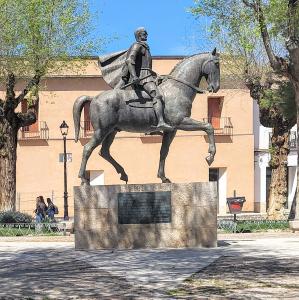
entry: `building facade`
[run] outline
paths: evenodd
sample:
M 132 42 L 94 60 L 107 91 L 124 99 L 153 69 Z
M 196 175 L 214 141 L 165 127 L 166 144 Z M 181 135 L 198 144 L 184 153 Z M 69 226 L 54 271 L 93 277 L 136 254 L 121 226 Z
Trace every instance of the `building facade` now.
M 52 198 L 63 216 L 63 189 L 64 184 L 63 157 L 63 142 L 59 127 L 64 119 L 69 126 L 69 131 L 67 137 L 67 171 L 69 214 L 73 215 L 73 186 L 81 185 L 78 176 L 83 147 L 93 133 L 89 122 L 88 105 L 84 109 L 81 116 L 81 128 L 80 139 L 78 143 L 74 143 L 74 128 L 72 116 L 72 107 L 76 98 L 83 95 L 94 96 L 110 88 L 102 79 L 96 58 L 89 58 L 81 69 L 72 68 L 47 77 L 43 80 L 41 89 L 37 123 L 28 127 L 21 129 L 19 133 L 17 171 L 17 209 L 32 214 L 35 206 L 35 200 L 38 195 Z M 218 181 L 219 195 L 219 206 L 218 211 L 220 215 L 227 214 L 226 198 L 233 196 L 234 192 L 239 196 L 245 196 L 246 200 L 243 211 L 254 211 L 255 206 L 254 191 L 254 143 L 253 120 L 253 102 L 246 88 L 237 87 L 233 81 L 223 87 L 217 94 L 201 94 L 196 96 L 193 105 L 191 117 L 198 120 L 209 120 L 215 128 L 216 143 L 217 151 L 214 163 L 209 167 L 204 159 L 208 153 L 208 141 L 205 132 L 193 132 L 179 131 L 170 148 L 166 163 L 166 176 L 176 183 L 205 181 L 214 180 Z M 157 175 L 161 142 L 161 136 L 151 136 L 135 133 L 119 132 L 116 137 L 111 147 L 111 152 L 114 157 L 124 168 L 129 177 L 129 184 L 156 183 L 160 182 Z M 123 184 L 113 167 L 98 154 L 100 149 L 95 149 L 88 162 L 87 169 L 92 184 Z M 153 69 L 161 75 L 169 73 L 183 57 L 154 57 Z M 26 112 L 26 103 L 22 103 L 20 109 Z

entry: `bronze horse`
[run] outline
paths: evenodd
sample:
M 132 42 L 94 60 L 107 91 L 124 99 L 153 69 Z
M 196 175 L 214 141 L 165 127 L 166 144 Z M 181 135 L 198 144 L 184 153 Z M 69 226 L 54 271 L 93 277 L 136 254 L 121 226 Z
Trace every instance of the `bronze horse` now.
M 152 103 L 146 94 L 142 91 L 116 89 L 112 90 L 108 90 L 94 97 L 86 96 L 82 96 L 76 99 L 73 108 L 73 116 L 75 128 L 75 140 L 77 143 L 79 136 L 81 112 L 86 102 L 91 101 L 90 108 L 90 119 L 94 129 L 94 133 L 90 140 L 84 147 L 83 156 L 79 173 L 82 183 L 89 184 L 85 174 L 87 162 L 92 152 L 98 145 L 102 144 L 100 155 L 114 166 L 117 172 L 122 176 L 119 178 L 127 183 L 128 177 L 122 166 L 114 160 L 110 153 L 110 147 L 118 131 L 122 131 L 148 133 L 155 131 L 155 127 L 157 120 L 154 109 L 149 107 Z M 195 120 L 190 118 L 193 100 L 198 92 L 203 93 L 198 87 L 202 77 L 206 78 L 209 92 L 217 92 L 220 87 L 220 74 L 219 59 L 215 50 L 211 53 L 198 54 L 188 57 L 177 64 L 170 74 L 165 76 L 165 78 L 159 87 L 164 96 L 164 109 L 165 119 L 174 129 L 170 131 L 164 131 L 160 155 L 159 167 L 157 176 L 165 183 L 171 182 L 165 175 L 165 161 L 168 154 L 170 145 L 174 138 L 178 129 L 188 131 L 204 131 L 207 133 L 209 142 L 209 155 L 205 158 L 209 165 L 213 162 L 216 151 L 213 128 L 211 124 Z

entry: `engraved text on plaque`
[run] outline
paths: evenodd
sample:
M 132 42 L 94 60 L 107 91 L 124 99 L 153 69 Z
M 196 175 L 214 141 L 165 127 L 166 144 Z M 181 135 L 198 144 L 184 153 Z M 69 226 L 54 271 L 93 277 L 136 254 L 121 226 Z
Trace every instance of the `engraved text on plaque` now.
M 170 190 L 165 192 L 138 192 L 118 193 L 118 224 L 141 224 L 164 223 L 171 223 L 171 194 Z

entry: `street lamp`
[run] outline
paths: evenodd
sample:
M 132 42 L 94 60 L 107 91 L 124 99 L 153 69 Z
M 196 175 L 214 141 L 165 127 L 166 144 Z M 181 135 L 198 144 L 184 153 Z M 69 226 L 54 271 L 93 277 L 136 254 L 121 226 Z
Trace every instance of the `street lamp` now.
M 68 133 L 68 129 L 69 127 L 65 121 L 64 120 L 60 126 L 60 130 L 63 137 L 64 147 L 64 220 L 69 220 L 68 211 L 68 200 L 67 183 L 67 169 L 66 165 L 67 161 L 66 148 L 66 137 Z

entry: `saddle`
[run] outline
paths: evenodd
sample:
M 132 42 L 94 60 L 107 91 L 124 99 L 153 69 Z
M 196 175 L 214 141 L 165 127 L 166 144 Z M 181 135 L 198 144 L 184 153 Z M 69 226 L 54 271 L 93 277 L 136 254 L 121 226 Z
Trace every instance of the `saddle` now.
M 122 96 L 125 103 L 131 107 L 140 108 L 153 108 L 153 105 L 157 104 L 155 103 L 157 102 L 152 100 L 152 99 L 144 90 L 140 89 L 134 89 L 129 90 L 124 90 L 123 94 Z

